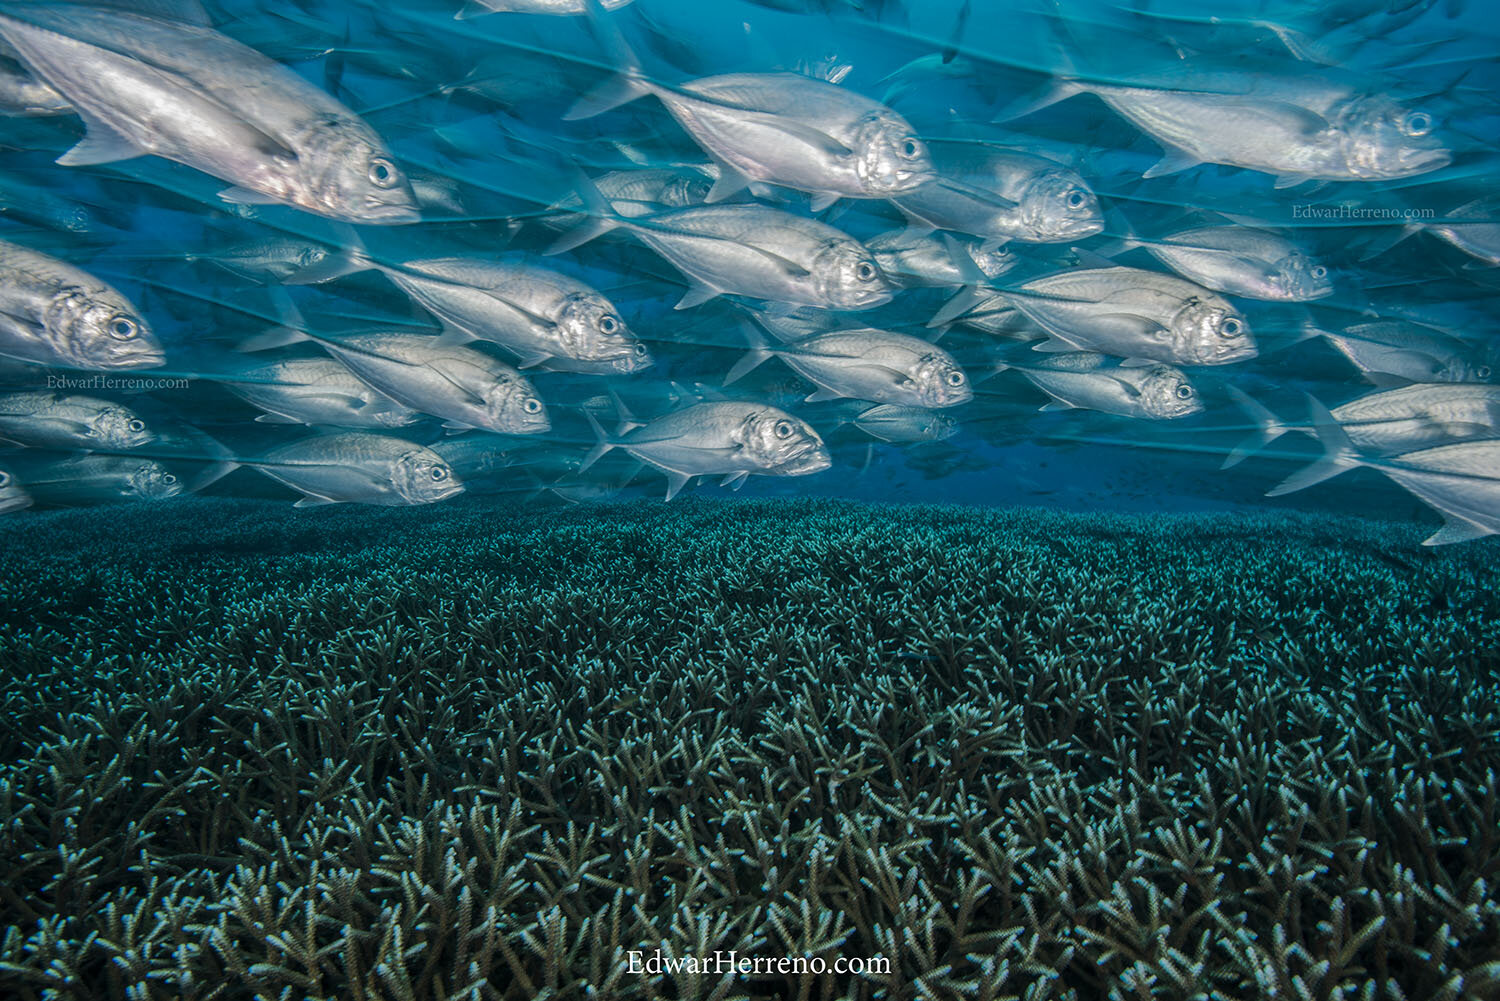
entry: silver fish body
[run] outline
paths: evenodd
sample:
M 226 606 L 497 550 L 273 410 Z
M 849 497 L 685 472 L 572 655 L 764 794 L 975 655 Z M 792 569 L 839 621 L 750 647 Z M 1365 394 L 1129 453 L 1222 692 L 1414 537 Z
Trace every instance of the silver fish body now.
M 1222 297 L 1179 277 L 1131 268 L 1078 269 L 1034 280 L 1000 295 L 1053 338 L 1043 349 L 1096 351 L 1124 358 L 1148 359 L 1169 364 L 1206 365 L 1226 364 L 1254 357 L 1257 351 L 1246 320 Z
M 1493 266 L 1500 266 L 1500 197 L 1488 196 L 1460 206 L 1449 213 L 1443 221 L 1427 225 L 1427 230 L 1481 262 Z
M 972 389 L 964 372 L 947 352 L 919 338 L 884 330 L 863 328 L 820 333 L 796 342 L 775 347 L 762 347 L 758 353 L 777 356 L 796 372 L 821 388 L 808 401 L 844 398 L 928 408 L 944 408 L 960 405 L 972 399 Z M 758 362 L 757 352 L 751 352 L 748 363 Z
M 409 222 L 419 218 L 412 189 L 379 136 L 351 111 L 286 68 L 212 29 L 123 11 L 76 4 L 11 3 L 0 9 L 0 32 L 32 72 L 63 95 L 85 121 L 89 135 L 58 162 L 79 165 L 109 162 L 149 153 L 191 166 L 236 185 L 223 195 L 230 201 L 283 203 L 344 221 L 376 224 Z
M 415 410 L 445 419 L 450 430 L 475 428 L 513 434 L 537 434 L 551 429 L 545 407 L 528 381 L 513 368 L 473 347 L 439 343 L 437 338 L 420 334 L 376 332 L 318 339 L 321 345 L 358 377 L 388 397 Z
M 33 502 L 32 498 L 18 479 L 8 469 L 0 468 L 0 515 L 24 509 L 31 506 Z
M 1310 180 L 1388 180 L 1418 175 L 1447 165 L 1453 157 L 1434 133 L 1435 119 L 1426 111 L 1408 108 L 1383 93 L 1326 70 L 1294 64 L 1285 70 L 1180 73 L 1158 86 L 1128 86 L 1070 81 L 1068 89 L 1094 93 L 1113 109 L 1162 144 L 1169 153 L 1145 175 L 1150 178 L 1200 163 L 1215 163 L 1252 169 L 1278 176 L 1280 185 Z
M 903 212 L 937 228 L 971 234 L 987 240 L 1050 243 L 1082 239 L 1103 231 L 1104 222 L 1098 199 L 1080 175 L 1057 162 L 1021 151 L 951 143 L 938 143 L 937 175 L 918 189 L 892 199 Z
M 86 454 L 51 461 L 24 469 L 22 473 L 26 489 L 35 500 L 48 504 L 81 505 L 137 500 L 164 500 L 180 495 L 184 488 L 178 477 L 157 460 L 109 454 Z
M 0 115 L 23 117 L 44 117 L 71 114 L 74 110 L 72 105 L 52 87 L 19 69 L 0 61 Z
M 0 241 L 0 355 L 38 363 L 86 369 L 121 370 L 155 367 L 164 364 L 165 356 L 153 333 L 129 301 L 115 289 L 70 264 L 17 245 Z
M 446 326 L 473 338 L 495 342 L 517 356 L 524 367 L 554 360 L 586 363 L 604 372 L 632 374 L 653 364 L 645 345 L 636 339 L 608 299 L 583 282 L 536 264 L 524 256 L 512 255 L 491 260 L 457 257 L 407 261 L 399 265 L 381 266 L 382 272 Z
M 717 167 L 700 166 L 650 168 L 616 171 L 596 177 L 593 183 L 618 215 L 633 218 L 665 210 L 705 204 L 718 174 Z M 578 223 L 577 213 L 583 210 L 583 202 L 576 193 L 553 204 L 548 211 L 561 214 L 545 218 L 549 225 L 567 227 Z
M 108 401 L 78 395 L 50 392 L 16 392 L 0 394 L 0 440 L 8 440 L 29 447 L 68 451 L 117 451 L 143 447 L 154 440 L 155 435 L 141 418 L 127 407 Z
M 250 465 L 266 475 L 305 495 L 296 505 L 301 507 L 332 503 L 359 503 L 383 506 L 402 506 L 434 503 L 461 493 L 464 487 L 445 460 L 431 450 L 402 439 L 366 432 L 353 431 L 307 438 L 272 449 Z
M 387 429 L 408 425 L 420 419 L 419 414 L 376 390 L 356 376 L 343 364 L 327 357 L 283 359 L 246 369 L 222 380 L 225 388 L 266 413 L 261 422 L 356 428 Z
M 1092 353 L 1055 355 L 1050 364 L 1026 366 L 1007 364 L 1000 367 L 1016 370 L 1055 401 L 1042 409 L 1088 409 L 1134 419 L 1159 420 L 1177 419 L 1201 412 L 1204 408 L 1200 396 L 1182 372 L 1169 365 L 1124 366 L 1107 364 L 1104 356 Z
M 685 308 L 726 293 L 764 300 L 830 309 L 863 310 L 889 302 L 894 292 L 867 248 L 846 234 L 826 224 L 760 205 L 728 205 L 684 208 L 621 223 L 691 280 L 691 287 L 677 308 Z
M 883 404 L 859 411 L 848 423 L 883 442 L 903 444 L 946 440 L 956 434 L 958 425 L 951 416 L 927 408 L 890 404 Z
M 738 480 L 749 474 L 788 476 L 806 475 L 828 469 L 832 461 L 822 439 L 808 424 L 777 408 L 749 402 L 716 401 L 699 403 L 654 419 L 643 425 L 627 424 L 628 429 L 613 436 L 604 436 L 583 467 L 611 448 L 620 449 L 669 475 L 669 499 L 694 475 L 723 475 L 728 480 Z
M 1214 226 L 1182 230 L 1152 241 L 1142 241 L 1146 250 L 1178 274 L 1209 289 L 1260 300 L 1303 303 L 1325 297 L 1334 291 L 1327 267 L 1311 258 L 1292 242 L 1263 230 L 1240 226 Z
M 1439 328 L 1398 318 L 1387 318 L 1351 325 L 1337 331 L 1317 330 L 1370 381 L 1381 383 L 1391 380 L 1417 383 L 1434 382 L 1491 382 L 1495 376 L 1493 366 L 1462 340 Z
M 494 13 L 520 13 L 562 16 L 582 15 L 587 12 L 587 0 L 471 0 L 455 17 L 459 19 L 466 19 Z M 630 4 L 634 0 L 600 0 L 599 5 L 604 11 L 615 10 Z
M 908 230 L 895 230 L 868 240 L 865 244 L 888 279 L 901 287 L 959 287 L 967 284 L 966 278 L 944 241 L 930 234 L 915 234 Z M 1014 268 L 1018 262 L 1016 256 L 998 248 L 987 248 L 976 241 L 959 241 L 962 247 L 985 277 L 993 279 Z
M 622 83 L 616 80 L 603 95 L 587 95 L 566 115 L 571 119 L 582 118 L 648 93 L 658 97 L 677 121 L 720 166 L 722 173 L 709 199 L 714 202 L 754 181 L 776 184 L 815 194 L 818 207 L 839 197 L 884 198 L 916 189 L 934 175 L 929 152 L 908 122 L 885 105 L 837 85 L 794 73 L 740 73 L 703 77 L 672 88 L 650 80 L 635 67 L 628 67 Z
M 1429 448 L 1369 464 L 1444 516 L 1445 527 L 1423 542 L 1427 545 L 1442 545 L 1500 533 L 1500 440 L 1483 440 Z

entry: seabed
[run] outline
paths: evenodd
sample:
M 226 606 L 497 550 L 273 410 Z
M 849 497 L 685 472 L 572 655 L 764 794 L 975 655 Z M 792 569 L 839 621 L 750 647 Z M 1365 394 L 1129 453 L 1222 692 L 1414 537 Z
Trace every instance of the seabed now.
M 1060 998 L 1500 998 L 1500 564 L 1493 541 L 1432 551 L 1418 545 L 1426 529 L 1294 514 L 1117 516 L 820 501 L 646 501 L 557 511 L 468 498 L 430 509 L 288 509 L 284 502 L 214 499 L 37 514 L 0 524 L 0 995 L 9 998 Z M 701 958 L 732 951 L 739 957 L 807 957 L 800 971 L 634 971 L 632 957 Z

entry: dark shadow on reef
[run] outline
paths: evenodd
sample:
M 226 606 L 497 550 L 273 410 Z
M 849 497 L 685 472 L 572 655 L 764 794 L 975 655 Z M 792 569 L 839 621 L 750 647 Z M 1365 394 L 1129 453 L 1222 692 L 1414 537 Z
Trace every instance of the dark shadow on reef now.
M 306 510 L 221 500 L 44 515 L 0 527 L 0 996 L 23 998 L 935 997 L 940 998 L 1500 998 L 1500 570 L 1494 543 L 1423 551 L 1420 530 L 1292 517 L 1114 517 L 821 502 L 651 503 L 547 512 L 468 501 L 433 510 Z M 889 974 L 632 974 L 629 951 L 890 960 Z

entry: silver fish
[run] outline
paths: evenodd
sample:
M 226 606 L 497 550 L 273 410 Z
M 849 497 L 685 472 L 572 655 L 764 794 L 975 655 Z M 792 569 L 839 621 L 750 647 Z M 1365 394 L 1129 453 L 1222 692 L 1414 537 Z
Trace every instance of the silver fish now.
M 1088 409 L 1135 419 L 1162 420 L 1177 419 L 1201 412 L 1204 404 L 1182 371 L 1165 364 L 1126 366 L 1107 363 L 1105 356 L 1095 353 L 1056 354 L 1048 364 L 1022 365 L 999 363 L 997 370 L 1015 369 L 1055 401 L 1042 407 L 1042 411 Z
M 127 407 L 109 401 L 71 394 L 33 391 L 0 394 L 0 440 L 7 440 L 24 446 L 62 451 L 112 451 L 139 448 L 153 441 L 155 436 L 142 419 Z
M 1500 266 L 1500 196 L 1490 195 L 1464 203 L 1436 220 L 1411 219 L 1393 235 L 1373 242 L 1361 259 L 1368 260 L 1375 257 L 1411 236 L 1424 231 L 1448 243 L 1488 266 Z
M 294 506 L 305 507 L 336 503 L 359 503 L 384 506 L 402 506 L 435 503 L 460 493 L 465 488 L 444 459 L 428 448 L 397 438 L 366 432 L 347 432 L 311 437 L 272 449 L 260 459 L 243 463 L 305 495 Z
M 267 237 L 237 244 L 233 246 L 203 254 L 190 254 L 185 256 L 186 260 L 209 262 L 239 276 L 258 282 L 270 280 L 283 281 L 300 272 L 320 264 L 330 256 L 330 248 L 310 241 L 289 237 Z
M 455 16 L 456 19 L 468 19 L 498 12 L 507 12 L 552 15 L 581 15 L 587 13 L 587 0 L 470 0 Z M 598 0 L 600 7 L 606 11 L 618 9 L 629 4 L 634 0 Z
M 1207 226 L 1178 231 L 1155 240 L 1127 238 L 1126 246 L 1140 246 L 1180 275 L 1209 289 L 1260 300 L 1287 302 L 1304 302 L 1323 298 L 1334 291 L 1327 267 L 1311 258 L 1291 241 L 1269 232 L 1245 226 Z
M 571 363 L 602 373 L 631 374 L 653 364 L 647 347 L 634 337 L 609 299 L 581 281 L 540 266 L 525 255 L 511 254 L 489 260 L 461 257 L 434 258 L 387 264 L 372 260 L 356 243 L 324 263 L 291 278 L 294 283 L 321 282 L 364 269 L 377 269 L 442 322 L 451 343 L 476 338 L 496 343 L 518 357 L 522 368 L 556 361 L 565 367 Z
M 941 142 L 934 144 L 937 175 L 921 187 L 892 200 L 907 215 L 932 227 L 975 235 L 989 241 L 1005 242 L 1050 243 L 1082 239 L 1103 231 L 1104 223 L 1101 208 L 1092 190 L 1076 172 L 1052 160 L 1020 151 L 967 143 Z
M 0 514 L 8 513 L 29 507 L 34 501 L 17 478 L 7 470 L 0 468 Z
M 1078 269 L 1038 279 L 998 294 L 1053 338 L 1037 347 L 1045 351 L 1097 351 L 1125 358 L 1154 360 L 1169 364 L 1206 365 L 1226 364 L 1254 357 L 1257 352 L 1247 321 L 1223 298 L 1181 278 L 1132 268 Z
M 226 200 L 243 203 L 281 203 L 346 221 L 379 224 L 410 222 L 420 217 L 410 185 L 380 138 L 351 111 L 286 68 L 212 29 L 128 12 L 69 3 L 9 3 L 0 10 L 0 31 L 30 70 L 71 102 L 88 127 L 87 137 L 57 160 L 66 166 L 106 163 L 150 153 L 191 166 L 236 185 L 221 194 Z
M 1357 450 L 1368 453 L 1390 455 L 1477 439 L 1500 438 L 1500 386 L 1458 383 L 1416 384 L 1370 394 L 1331 409 L 1330 415 Z M 1257 426 L 1257 431 L 1230 453 L 1223 466 L 1227 469 L 1288 432 L 1316 433 L 1316 427 L 1283 422 L 1275 414 L 1239 389 L 1230 386 L 1231 392 Z
M 120 292 L 72 265 L 17 245 L 0 241 L 0 355 L 35 362 L 87 369 L 124 370 L 164 365 L 165 355 L 149 327 Z
M 1360 452 L 1330 413 L 1314 400 L 1310 400 L 1316 432 L 1326 452 L 1321 460 L 1269 491 L 1267 496 L 1279 496 L 1308 487 L 1361 465 L 1382 473 L 1442 515 L 1445 526 L 1424 541 L 1427 546 L 1444 545 L 1500 533 L 1500 440 L 1492 439 L 1444 445 L 1388 457 L 1373 457 Z
M 411 424 L 421 418 L 418 413 L 372 388 L 336 360 L 317 358 L 288 358 L 249 367 L 218 379 L 226 388 L 265 413 L 255 420 L 264 423 L 280 423 L 358 428 L 395 428 Z
M 117 502 L 124 500 L 164 500 L 180 495 L 184 488 L 178 477 L 162 464 L 152 459 L 106 454 L 86 454 L 56 460 L 25 468 L 21 473 L 27 490 L 36 501 L 51 504 L 76 505 Z
M 1312 328 L 1309 333 L 1322 336 L 1355 366 L 1367 380 L 1377 385 L 1398 385 L 1404 382 L 1491 382 L 1494 376 L 1493 367 L 1460 338 L 1439 328 L 1399 318 L 1384 318 L 1368 322 L 1354 324 L 1337 331 Z
M 815 212 L 841 197 L 884 198 L 917 189 L 934 175 L 928 150 L 908 122 L 885 105 L 836 85 L 795 73 L 741 73 L 704 77 L 671 87 L 648 78 L 616 29 L 597 18 L 623 73 L 580 99 L 564 117 L 569 120 L 587 118 L 651 93 L 658 97 L 675 119 L 720 166 L 720 175 L 707 200 L 714 203 L 758 180 L 812 193 Z
M 594 179 L 594 185 L 618 215 L 629 218 L 647 215 L 664 210 L 705 204 L 718 174 L 717 167 L 679 167 L 646 168 L 611 172 Z M 544 221 L 561 229 L 577 225 L 582 221 L 577 217 L 584 207 L 581 197 L 576 192 L 548 207 L 548 212 L 558 214 L 545 216 Z
M 23 117 L 43 117 L 69 114 L 74 111 L 72 105 L 52 87 L 30 75 L 7 61 L 0 61 L 0 115 Z
M 753 329 L 747 331 L 753 349 L 731 369 L 725 381 L 728 385 L 773 356 L 780 358 L 797 373 L 820 388 L 807 398 L 807 402 L 846 398 L 929 408 L 944 408 L 964 404 L 973 398 L 968 378 L 947 352 L 919 338 L 884 330 L 862 328 L 819 333 L 797 342 L 771 347 Z
M 547 252 L 551 254 L 567 250 L 614 228 L 627 229 L 688 277 L 691 286 L 675 308 L 689 308 L 722 294 L 734 294 L 764 300 L 833 309 L 864 310 L 890 301 L 893 291 L 868 249 L 846 234 L 826 224 L 761 205 L 700 206 L 668 211 L 629 220 L 614 214 L 596 194 L 584 191 L 593 218 L 587 225 L 561 238 Z
M 751 473 L 784 476 L 806 475 L 822 471 L 832 465 L 829 453 L 818 434 L 803 421 L 777 408 L 746 402 L 719 401 L 698 403 L 646 422 L 637 421 L 621 408 L 621 423 L 613 435 L 607 434 L 589 409 L 584 411 L 599 440 L 579 471 L 585 471 L 609 450 L 618 448 L 666 474 L 668 501 L 696 475 L 723 475 L 725 485 L 738 485 Z
M 359 378 L 384 395 L 419 412 L 442 418 L 449 430 L 481 429 L 514 434 L 537 434 L 551 429 L 546 409 L 528 380 L 513 368 L 473 347 L 442 343 L 441 339 L 423 334 L 376 332 L 328 337 L 286 330 L 248 345 L 255 348 L 304 339 L 314 340 Z
M 901 444 L 947 440 L 957 433 L 958 423 L 949 415 L 926 408 L 891 404 L 881 404 L 860 411 L 847 419 L 847 423 L 882 441 Z
M 1174 68 L 1172 77 L 1156 85 L 1133 86 L 1075 79 L 1059 79 L 1045 97 L 1016 110 L 1024 114 L 1078 93 L 1092 93 L 1163 146 L 1164 158 L 1143 174 L 1148 179 L 1212 162 L 1275 174 L 1278 188 L 1311 180 L 1387 180 L 1418 175 L 1447 166 L 1453 156 L 1434 133 L 1436 121 L 1429 112 L 1407 107 L 1379 90 L 1327 69 L 1293 64 L 1277 71 L 1222 70 L 1202 72 Z
M 868 240 L 865 244 L 888 279 L 899 287 L 961 287 L 968 283 L 964 271 L 955 261 L 944 241 L 932 235 L 903 229 L 889 232 Z M 1012 254 L 997 247 L 987 247 L 976 241 L 959 241 L 984 277 L 993 279 L 1016 267 L 1018 259 Z

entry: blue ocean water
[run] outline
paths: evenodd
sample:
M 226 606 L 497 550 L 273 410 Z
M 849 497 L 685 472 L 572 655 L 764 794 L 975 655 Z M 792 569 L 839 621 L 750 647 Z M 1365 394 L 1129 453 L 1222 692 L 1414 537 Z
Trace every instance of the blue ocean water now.
M 163 461 L 180 485 L 215 495 L 298 497 L 254 472 L 258 456 L 329 424 L 270 424 L 225 381 L 249 359 L 324 356 L 308 344 L 245 355 L 246 341 L 289 317 L 328 337 L 376 329 L 436 334 L 441 319 L 375 271 L 285 290 L 237 258 L 275 240 L 321 253 L 359 238 L 380 261 L 514 255 L 597 288 L 651 353 L 651 366 L 627 375 L 578 374 L 546 360 L 523 371 L 547 409 L 550 430 L 521 440 L 455 435 L 427 416 L 398 430 L 406 440 L 449 447 L 470 494 L 530 495 L 561 482 L 571 498 L 663 493 L 663 480 L 652 464 L 634 477 L 623 460 L 578 472 L 595 440 L 585 410 L 615 431 L 610 392 L 646 420 L 703 400 L 735 399 L 776 407 L 803 419 L 828 444 L 832 467 L 809 476 L 751 476 L 749 494 L 1135 511 L 1288 508 L 1438 524 L 1433 512 L 1374 465 L 1272 501 L 1264 493 L 1322 455 L 1307 397 L 1330 408 L 1416 383 L 1489 382 L 1497 355 L 1493 333 L 1493 142 L 1496 76 L 1487 15 L 1477 4 L 1214 5 L 1124 4 L 676 3 L 652 0 L 597 15 L 500 12 L 455 20 L 451 3 L 211 5 L 207 21 L 358 113 L 416 185 L 421 221 L 360 231 L 297 208 L 223 201 L 224 179 L 156 155 L 65 168 L 52 162 L 83 134 L 75 115 L 5 118 L 3 239 L 67 260 L 119 289 L 150 324 L 166 353 L 140 390 L 89 370 L 8 362 L 7 384 L 17 390 L 119 385 L 96 396 L 131 406 L 157 434 L 154 445 L 128 451 Z M 1010 255 L 1010 271 L 984 282 L 998 292 L 1077 267 L 1117 265 L 1172 276 L 1148 242 L 1196 228 L 1270 232 L 1329 275 L 1329 294 L 1297 301 L 1218 295 L 1253 331 L 1256 356 L 1222 365 L 1178 364 L 1199 411 L 1170 421 L 1063 407 L 1019 368 L 1052 364 L 1027 316 L 1000 333 L 964 322 L 929 325 L 954 288 L 904 288 L 875 310 L 814 312 L 814 325 L 879 329 L 934 342 L 968 376 L 974 399 L 941 411 L 948 438 L 893 442 L 861 428 L 855 418 L 881 402 L 835 386 L 827 402 L 805 402 L 820 387 L 777 356 L 729 386 L 724 377 L 747 350 L 746 318 L 777 304 L 733 291 L 691 309 L 672 309 L 688 283 L 680 269 L 623 231 L 548 258 L 541 256 L 565 228 L 543 218 L 585 178 L 725 163 L 723 152 L 682 127 L 658 93 L 580 121 L 566 116 L 574 101 L 622 67 L 615 39 L 666 92 L 719 73 L 801 74 L 885 105 L 946 164 L 1002 148 L 1044 158 L 1097 196 L 1100 225 L 1083 237 L 997 239 L 975 224 L 965 246 Z M 1080 94 L 1025 114 L 1028 100 L 1058 81 L 1252 95 L 1268 116 L 1247 115 L 1207 146 L 1262 129 L 1285 146 L 1282 111 L 1310 138 L 1345 131 L 1355 102 L 1382 99 L 1379 114 L 1418 121 L 1442 162 L 1384 177 L 1282 176 L 1231 154 L 1145 178 L 1168 145 L 1095 94 Z M 795 184 L 762 183 L 732 196 L 826 223 L 863 242 L 908 228 L 942 254 L 942 232 L 885 198 L 843 198 L 814 214 Z M 1417 431 L 1367 454 L 1385 459 L 1432 445 L 1493 437 L 1495 405 L 1481 400 L 1476 416 L 1416 409 Z M 1294 429 L 1232 469 L 1217 467 L 1257 427 L 1233 393 L 1243 392 Z M 47 454 L 34 447 L 11 453 L 19 481 L 45 480 L 36 507 L 75 501 Z M 1026 212 L 1019 190 L 993 180 L 980 194 Z M 282 252 L 282 277 L 296 282 L 297 249 Z M 1219 259 L 1263 272 L 1268 266 L 1219 249 Z M 1487 452 L 1470 471 L 1482 479 L 1495 473 Z M 1105 345 L 1102 380 L 1121 358 Z M 1093 348 L 1087 337 L 1053 344 L 1073 350 Z M 528 361 L 506 348 L 494 356 L 512 364 Z M 247 463 L 222 479 L 225 457 Z M 990 315 L 1020 301 L 993 300 Z

